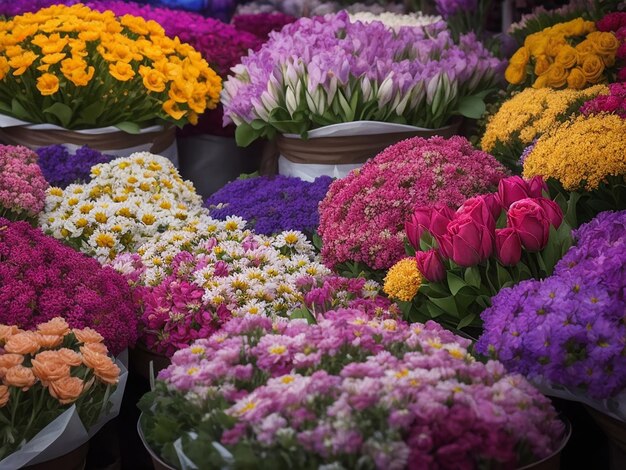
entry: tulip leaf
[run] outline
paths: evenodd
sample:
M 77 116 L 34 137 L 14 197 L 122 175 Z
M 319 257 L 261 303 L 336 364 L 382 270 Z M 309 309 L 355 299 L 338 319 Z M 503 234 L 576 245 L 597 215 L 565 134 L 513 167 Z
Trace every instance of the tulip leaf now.
M 489 308 L 491 305 L 491 299 L 492 298 L 487 295 L 478 295 L 475 300 L 478 305 L 483 309 Z
M 396 301 L 396 303 L 400 309 L 403 315 L 403 318 L 409 318 L 413 303 L 409 301 L 410 302 L 404 301 Z
M 69 125 L 72 118 L 72 109 L 68 105 L 58 102 L 57 102 L 42 111 L 45 113 L 54 115 L 60 123 L 62 127 L 67 128 Z
M 141 130 L 140 126 L 137 123 L 128 121 L 124 121 L 119 123 L 115 125 L 115 127 L 127 133 L 132 134 L 139 134 Z
M 500 287 L 504 285 L 505 283 L 513 281 L 512 277 L 508 269 L 503 266 L 498 262 L 496 263 L 497 271 L 497 275 L 498 283 Z
M 472 323 L 476 317 L 476 313 L 472 313 L 472 314 L 467 315 L 461 319 L 457 326 L 458 330 L 466 327 L 472 324 Z
M 405 252 L 407 255 L 408 256 L 415 256 L 416 251 L 415 249 L 411 244 L 405 236 L 404 240 L 404 244 Z
M 293 310 L 290 316 L 290 319 L 305 319 L 310 324 L 316 324 L 316 320 L 315 319 L 311 313 L 308 308 L 299 308 L 294 310 Z
M 235 137 L 237 145 L 243 147 L 247 147 L 258 137 L 252 126 L 246 123 L 242 123 L 237 126 L 235 133 Z
M 444 312 L 457 318 L 459 317 L 458 309 L 453 295 L 445 298 L 430 298 L 430 301 L 437 306 L 441 308 Z
M 477 96 L 466 96 L 461 99 L 458 104 L 457 109 L 458 113 L 465 117 L 472 119 L 478 119 L 482 117 L 486 110 L 486 106 L 484 100 Z
M 19 101 L 17 98 L 13 98 L 12 102 L 11 103 L 11 113 L 16 117 L 21 119 L 25 119 L 29 116 L 27 111 Z
M 465 282 L 469 285 L 473 287 L 479 288 L 481 284 L 481 277 L 480 270 L 477 266 L 473 266 L 466 269 L 464 276 Z
M 467 286 L 467 284 L 462 278 L 451 272 L 447 272 L 447 279 L 448 285 L 453 296 L 457 294 L 463 287 Z
M 81 118 L 85 124 L 94 125 L 97 123 L 100 116 L 104 111 L 107 103 L 103 100 L 96 100 L 95 102 L 83 108 L 79 114 Z
M 434 303 L 432 302 L 428 302 L 427 305 L 427 309 L 429 313 L 432 318 L 436 318 L 442 315 L 446 312 Z

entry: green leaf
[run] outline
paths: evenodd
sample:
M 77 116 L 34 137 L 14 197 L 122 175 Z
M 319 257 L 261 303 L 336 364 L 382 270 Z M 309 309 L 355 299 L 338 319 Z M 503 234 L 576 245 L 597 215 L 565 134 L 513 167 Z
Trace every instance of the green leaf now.
M 457 294 L 461 289 L 468 284 L 461 278 L 453 273 L 448 271 L 447 274 L 447 281 L 451 292 L 453 296 Z
M 106 103 L 104 100 L 96 100 L 95 102 L 84 108 L 82 110 L 79 115 L 83 121 L 87 124 L 95 125 L 98 121 L 98 119 L 105 109 Z
M 498 284 L 501 286 L 508 282 L 512 282 L 514 280 L 513 279 L 508 269 L 503 266 L 498 262 L 496 264 L 497 272 Z
M 476 316 L 475 312 L 466 316 L 461 319 L 457 326 L 458 330 L 466 327 L 472 324 L 472 323 L 476 317 Z
M 11 113 L 16 117 L 20 119 L 27 120 L 27 119 L 29 115 L 28 111 L 24 108 L 17 98 L 13 98 L 12 102 L 11 103 Z
M 252 143 L 258 136 L 252 126 L 246 123 L 241 123 L 236 127 L 235 136 L 236 142 L 238 146 L 242 147 L 246 147 Z
M 481 284 L 481 277 L 480 270 L 478 266 L 473 266 L 466 269 L 464 275 L 465 282 L 469 285 L 473 287 L 479 288 Z
M 44 114 L 45 113 L 54 115 L 59 121 L 62 127 L 67 128 L 71 121 L 73 112 L 71 108 L 65 104 L 58 102 L 43 110 Z
M 458 113 L 465 117 L 472 119 L 480 119 L 486 110 L 486 106 L 482 98 L 475 96 L 468 96 L 464 97 L 459 101 L 457 109 Z
M 290 315 L 290 319 L 305 319 L 310 324 L 315 324 L 316 320 L 308 309 L 304 307 L 296 309 L 294 309 Z
M 443 298 L 428 298 L 432 303 L 441 308 L 444 312 L 457 318 L 459 317 L 459 314 L 455 300 L 453 296 Z
M 136 123 L 127 121 L 125 121 L 115 125 L 115 127 L 121 130 L 130 134 L 139 134 L 141 130 L 140 126 Z
M 409 317 L 413 304 L 412 302 L 400 301 L 396 301 L 396 303 L 399 307 L 402 313 L 404 318 L 409 318 Z

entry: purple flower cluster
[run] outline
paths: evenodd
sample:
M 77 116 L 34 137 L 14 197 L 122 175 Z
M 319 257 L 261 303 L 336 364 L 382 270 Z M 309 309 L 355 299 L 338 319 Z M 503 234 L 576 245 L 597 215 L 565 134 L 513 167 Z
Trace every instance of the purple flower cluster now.
M 228 216 L 236 215 L 242 217 L 256 233 L 269 235 L 289 230 L 296 230 L 308 233 L 315 232 L 319 223 L 318 204 L 325 196 L 332 181 L 332 177 L 322 176 L 311 182 L 306 182 L 298 178 L 278 175 L 236 180 L 228 184 L 207 199 L 206 206 L 210 209 L 212 218 L 224 220 Z
M 37 153 L 39 157 L 39 165 L 47 181 L 53 186 L 64 188 L 73 183 L 86 183 L 90 181 L 90 172 L 92 166 L 102 163 L 107 163 L 116 158 L 116 156 L 103 154 L 98 151 L 85 146 L 81 147 L 74 153 L 69 152 L 63 145 L 52 145 L 37 149 Z
M 37 163 L 37 155 L 26 147 L 16 146 L 6 146 L 0 145 L 0 217 L 5 217 L 13 219 L 27 219 L 35 217 L 43 210 L 45 205 L 46 191 L 48 185 Z
M 61 4 L 70 5 L 80 3 L 79 0 L 21 0 L 19 1 L 0 1 L 0 16 L 11 17 L 27 13 L 35 12 L 41 9 L 49 7 L 53 5 Z
M 502 365 L 494 361 L 485 364 L 475 361 L 466 351 L 470 341 L 457 336 L 433 322 L 412 325 L 389 318 L 373 319 L 358 309 L 339 309 L 328 313 L 316 326 L 299 321 L 273 323 L 268 318 L 250 317 L 229 321 L 221 332 L 174 354 L 171 365 L 159 374 L 160 385 L 155 393 L 176 394 L 200 407 L 217 395 L 223 396 L 222 410 L 235 424 L 224 429 L 224 418 L 202 428 L 215 430 L 209 438 L 255 455 L 262 453 L 272 460 L 287 451 L 296 468 L 305 463 L 350 468 L 357 459 L 369 468 L 385 469 L 472 468 L 487 462 L 511 469 L 552 453 L 563 428 L 548 400 L 519 375 L 506 375 Z M 188 452 L 204 461 L 194 461 L 200 468 L 205 467 L 212 457 L 210 452 Z M 171 413 L 173 406 L 160 410 L 158 397 L 152 414 Z M 214 409 L 204 420 L 213 421 L 220 411 Z M 520 445 L 529 450 L 528 455 L 519 455 Z M 197 443 L 182 444 L 193 448 Z
M 623 390 L 626 385 L 626 326 L 624 320 L 626 305 L 626 211 L 602 213 L 574 233 L 577 242 L 560 261 L 553 276 L 542 281 L 525 281 L 510 289 L 504 289 L 492 299 L 493 306 L 483 313 L 484 333 L 477 345 L 477 351 L 497 356 L 508 369 L 532 378 L 541 377 L 553 383 L 584 390 L 593 398 L 608 398 Z
M 271 13 L 245 14 L 234 15 L 231 22 L 239 31 L 245 31 L 250 33 L 261 39 L 266 39 L 272 31 L 280 31 L 285 25 L 296 21 L 296 17 L 279 12 Z
M 131 291 L 124 277 L 107 267 L 103 267 L 94 259 L 79 253 L 24 222 L 13 222 L 0 218 L 0 323 L 17 326 L 24 329 L 33 329 L 39 324 L 58 316 L 62 317 L 74 328 L 91 327 L 103 336 L 106 344 L 113 354 L 117 354 L 134 343 L 137 337 L 137 320 L 131 298 Z

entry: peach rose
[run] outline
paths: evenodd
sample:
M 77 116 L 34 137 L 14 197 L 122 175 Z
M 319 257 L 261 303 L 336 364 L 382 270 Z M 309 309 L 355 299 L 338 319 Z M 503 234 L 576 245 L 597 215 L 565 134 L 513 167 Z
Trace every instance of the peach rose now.
M 8 387 L 5 385 L 0 385 L 0 408 L 4 407 L 8 402 L 9 400 L 10 395 Z
M 58 399 L 61 404 L 66 404 L 74 402 L 82 393 L 84 385 L 82 380 L 77 377 L 69 377 L 69 376 L 50 382 L 49 387 L 49 392 L 54 398 Z
M 32 354 L 36 352 L 40 349 L 40 346 L 35 333 L 30 331 L 24 331 L 26 332 L 21 332 L 14 335 L 9 338 L 4 347 L 5 351 L 18 354 Z
M 38 325 L 36 330 L 43 335 L 54 335 L 63 336 L 69 332 L 69 326 L 67 322 L 61 317 L 55 317 L 49 321 Z
M 118 384 L 120 369 L 108 356 L 93 351 L 86 347 L 81 347 L 80 349 L 83 356 L 83 363 L 89 368 L 93 369 L 95 375 L 103 382 L 109 384 Z
M 17 365 L 21 365 L 24 359 L 23 355 L 7 353 L 0 355 L 0 379 L 2 379 L 6 373 L 8 369 Z
M 8 386 L 12 386 L 22 388 L 25 392 L 29 388 L 35 384 L 36 380 L 32 370 L 29 368 L 20 365 L 8 368 L 4 377 L 4 384 Z
M 39 343 L 40 347 L 48 349 L 54 348 L 61 344 L 63 337 L 58 335 L 47 335 L 36 333 L 36 338 Z
M 88 349 L 93 352 L 106 355 L 108 354 L 108 348 L 102 343 L 86 343 L 83 347 Z
M 62 348 L 57 351 L 57 353 L 64 362 L 70 366 L 78 366 L 82 363 L 82 359 L 81 355 L 74 351 L 70 349 L 66 348 Z
M 12 336 L 17 333 L 22 331 L 16 326 L 12 325 L 11 326 L 7 325 L 0 325 L 0 342 L 2 342 L 6 341 Z
M 37 377 L 46 385 L 53 381 L 59 380 L 70 375 L 70 368 L 68 364 L 63 361 L 59 354 L 55 351 L 45 351 L 38 354 L 31 360 L 34 375 Z
M 101 343 L 104 338 L 96 331 L 88 327 L 81 329 L 73 329 L 72 331 L 79 342 L 84 343 Z

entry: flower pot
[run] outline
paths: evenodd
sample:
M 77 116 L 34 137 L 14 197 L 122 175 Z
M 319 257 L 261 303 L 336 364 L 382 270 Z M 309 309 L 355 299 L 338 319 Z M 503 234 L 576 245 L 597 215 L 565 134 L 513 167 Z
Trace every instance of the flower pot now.
M 306 140 L 294 134 L 287 134 L 277 137 L 276 144 L 279 155 L 278 164 L 278 174 L 299 177 L 304 180 L 311 181 L 320 176 L 325 175 L 337 178 L 345 177 L 351 171 L 357 168 L 386 148 L 402 140 L 414 137 L 428 138 L 437 135 L 447 138 L 457 134 L 461 120 L 454 120 L 450 125 L 437 129 L 428 129 L 393 123 L 366 121 L 348 122 L 323 127 L 309 132 Z
M 180 138 L 178 141 L 180 173 L 183 178 L 193 182 L 197 192 L 205 198 L 213 193 L 229 182 L 235 179 L 243 173 L 252 173 L 258 170 L 264 142 L 257 142 L 246 148 L 237 147 L 234 138 L 209 134 L 201 134 Z
M 587 411 L 602 430 L 608 438 L 610 447 L 610 466 L 611 470 L 620 470 L 626 468 L 626 423 L 610 416 L 595 409 L 586 404 Z
M 176 470 L 175 468 L 169 465 L 162 460 L 152 449 L 147 442 L 143 433 L 141 426 L 141 415 L 140 418 L 137 422 L 137 432 L 143 444 L 150 456 L 152 460 L 153 466 L 155 470 Z
M 109 127 L 80 130 L 69 130 L 55 125 L 45 124 L 31 124 L 5 116 L 0 116 L 0 142 L 9 145 L 21 145 L 35 150 L 40 147 L 51 145 L 64 145 L 69 151 L 73 151 L 82 146 L 86 145 L 103 153 L 122 157 L 126 157 L 135 152 L 146 151 L 164 156 L 178 166 L 178 155 L 175 130 L 172 126 L 155 125 L 142 129 L 139 134 L 130 134 L 115 127 Z
M 60 469 L 67 470 L 82 470 L 85 468 L 87 455 L 89 448 L 89 443 L 85 441 L 85 443 L 68 453 L 53 459 L 43 462 L 23 467 L 24 470 L 56 470 Z
M 129 361 L 133 370 L 146 380 L 150 381 L 150 364 L 152 361 L 154 375 L 156 376 L 160 370 L 164 369 L 170 365 L 170 359 L 166 356 L 150 350 L 144 345 L 142 343 L 138 343 L 134 348 L 129 350 Z
M 571 436 L 572 432 L 571 424 L 567 419 L 563 419 L 565 427 L 561 442 L 557 448 L 552 454 L 541 460 L 517 469 L 519 470 L 560 470 L 561 455 Z

